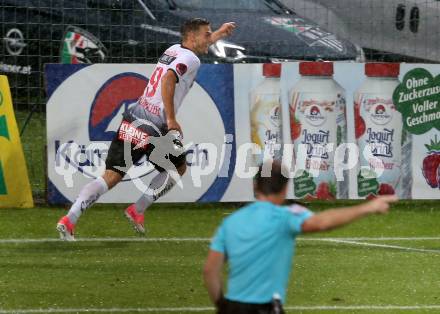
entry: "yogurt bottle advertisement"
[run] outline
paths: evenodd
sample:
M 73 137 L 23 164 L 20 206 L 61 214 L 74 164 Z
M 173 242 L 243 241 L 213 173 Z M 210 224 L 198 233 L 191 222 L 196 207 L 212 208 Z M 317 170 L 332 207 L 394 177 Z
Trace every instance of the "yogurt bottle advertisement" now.
M 365 67 L 365 79 L 354 94 L 354 120 L 356 143 L 360 150 L 359 170 L 357 176 L 357 192 L 359 197 L 371 198 L 377 195 L 396 194 L 401 198 L 410 198 L 412 177 L 411 172 L 411 135 L 402 126 L 402 116 L 394 104 L 392 97 L 394 91 L 399 84 L 398 78 L 400 69 L 400 65 L 396 63 L 367 63 Z
M 293 178 L 294 194 L 296 198 L 323 199 L 347 198 L 347 186 L 343 179 L 337 182 L 335 171 L 335 148 L 346 141 L 346 119 L 345 114 L 346 110 L 345 91 L 333 78 L 334 69 L 332 62 L 304 62 L 299 64 L 300 79 L 291 89 L 288 94 L 289 106 L 289 118 L 291 130 L 291 140 L 294 145 L 294 156 L 299 173 Z M 313 172 L 317 174 L 312 176 Z
M 250 142 L 260 149 L 253 153 L 252 165 L 258 165 L 266 158 L 280 159 L 287 165 L 289 178 L 288 197 L 293 199 L 320 200 L 373 198 L 378 195 L 395 194 L 402 199 L 439 199 L 440 193 L 440 65 L 420 64 L 326 62 L 296 62 L 273 64 L 246 64 L 234 66 L 235 114 L 237 133 L 237 145 Z

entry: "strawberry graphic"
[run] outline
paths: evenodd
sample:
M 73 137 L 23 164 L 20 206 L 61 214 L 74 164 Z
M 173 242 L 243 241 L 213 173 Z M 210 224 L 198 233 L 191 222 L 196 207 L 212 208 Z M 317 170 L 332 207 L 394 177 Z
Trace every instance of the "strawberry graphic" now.
M 304 200 L 309 201 L 314 201 L 318 199 L 318 198 L 315 197 L 309 194 L 307 194 L 304 198 Z
M 430 145 L 424 144 L 428 151 L 428 156 L 424 157 L 423 163 L 422 172 L 427 182 L 432 188 L 436 188 L 440 187 L 440 143 L 437 139 L 436 135 L 434 141 L 431 139 Z
M 300 121 L 296 119 L 295 115 L 296 107 L 290 107 L 290 111 L 291 131 L 291 136 L 292 140 L 296 140 L 300 135 L 301 131 L 301 125 Z
M 316 196 L 318 199 L 325 200 L 334 200 L 335 198 L 335 187 L 332 187 L 332 183 L 322 182 L 318 185 L 318 187 L 316 192 Z
M 364 119 L 361 117 L 360 112 L 360 107 L 359 103 L 355 102 L 354 108 L 355 128 L 355 133 L 356 139 L 360 138 L 365 132 L 366 128 L 366 125 Z
M 378 194 L 379 195 L 391 195 L 395 194 L 394 188 L 390 185 L 385 183 L 381 183 L 379 187 Z

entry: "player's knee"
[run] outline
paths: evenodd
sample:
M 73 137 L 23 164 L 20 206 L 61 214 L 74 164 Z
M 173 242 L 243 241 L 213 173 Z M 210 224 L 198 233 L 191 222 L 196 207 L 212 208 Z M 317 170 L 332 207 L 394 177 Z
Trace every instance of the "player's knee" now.
M 107 185 L 109 190 L 112 188 L 122 180 L 122 175 L 112 170 L 107 169 L 104 173 L 103 178 L 105 181 Z

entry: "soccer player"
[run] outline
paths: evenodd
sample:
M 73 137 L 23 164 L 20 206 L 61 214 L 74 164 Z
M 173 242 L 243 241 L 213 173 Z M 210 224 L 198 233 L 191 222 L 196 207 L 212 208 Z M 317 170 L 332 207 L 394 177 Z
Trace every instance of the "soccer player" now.
M 138 233 L 145 234 L 144 221 L 144 212 L 152 203 L 172 188 L 176 182 L 176 177 L 182 176 L 186 170 L 186 156 L 180 141 L 182 133 L 181 127 L 176 119 L 176 113 L 186 95 L 192 86 L 200 66 L 200 61 L 197 55 L 207 54 L 210 45 L 221 39 L 230 35 L 235 28 L 235 23 L 231 22 L 225 23 L 217 30 L 212 33 L 209 20 L 199 18 L 194 18 L 185 22 L 181 28 L 182 43 L 169 47 L 159 59 L 143 94 L 135 105 L 124 112 L 123 119 L 117 133 L 110 146 L 107 157 L 105 174 L 84 186 L 67 214 L 60 219 L 56 228 L 60 234 L 61 240 L 74 241 L 74 229 L 81 214 L 94 203 L 105 193 L 120 182 L 130 167 L 145 155 L 159 172 L 152 180 L 148 188 L 138 201 L 127 208 L 124 213 Z M 162 158 L 152 158 L 159 148 L 165 152 Z M 179 173 L 173 176 L 169 173 L 173 171 Z M 171 143 L 172 152 L 168 149 Z
M 382 214 L 388 211 L 390 203 L 397 201 L 397 197 L 392 195 L 378 197 L 373 200 L 351 207 L 328 210 L 314 215 L 311 211 L 300 205 L 282 206 L 285 200 L 287 191 L 287 179 L 282 174 L 282 165 L 278 162 L 273 162 L 271 177 L 262 177 L 262 167 L 254 179 L 257 201 L 240 209 L 225 219 L 214 236 L 204 268 L 204 280 L 211 300 L 216 306 L 219 314 L 283 313 L 282 305 L 285 299 L 287 285 L 295 249 L 295 240 L 298 234 L 328 230 L 342 226 L 368 215 L 378 213 Z M 223 297 L 222 286 L 222 270 L 226 260 L 229 264 L 228 284 L 227 295 Z

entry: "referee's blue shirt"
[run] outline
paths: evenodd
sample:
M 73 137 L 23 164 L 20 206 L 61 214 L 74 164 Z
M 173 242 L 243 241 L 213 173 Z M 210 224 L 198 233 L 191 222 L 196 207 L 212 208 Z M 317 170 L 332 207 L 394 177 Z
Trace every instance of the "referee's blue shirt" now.
M 242 208 L 225 219 L 217 231 L 210 246 L 211 250 L 226 254 L 229 265 L 228 285 L 226 298 L 233 301 L 262 304 L 270 302 L 275 293 L 280 294 L 283 304 L 285 300 L 287 284 L 292 266 L 292 258 L 294 254 L 296 236 L 302 232 L 301 227 L 304 221 L 314 214 L 300 205 L 284 206 L 278 206 L 271 203 L 258 201 Z

